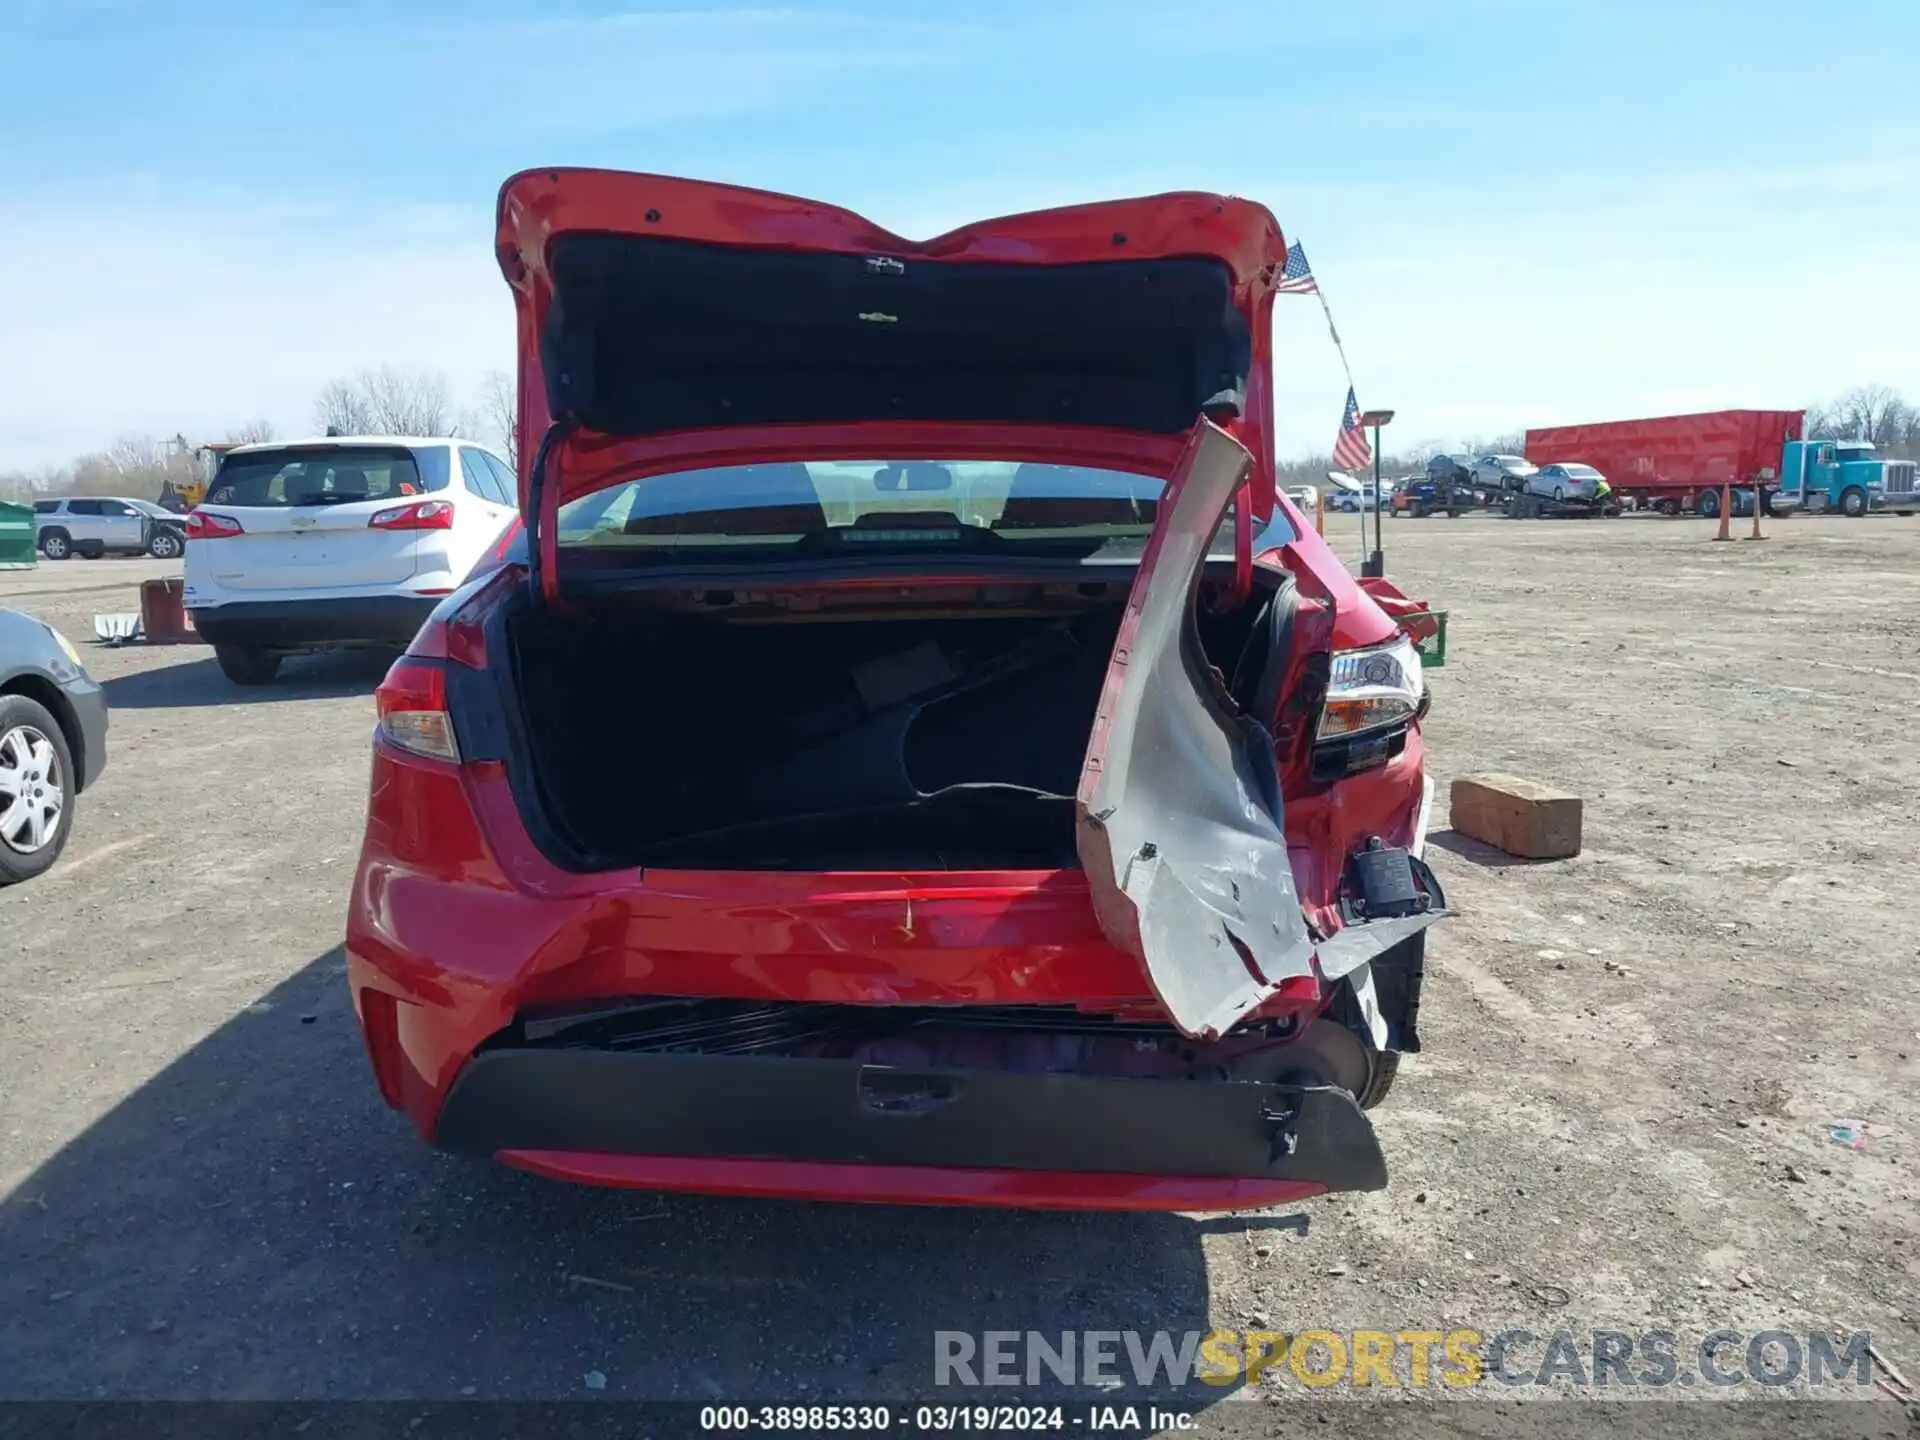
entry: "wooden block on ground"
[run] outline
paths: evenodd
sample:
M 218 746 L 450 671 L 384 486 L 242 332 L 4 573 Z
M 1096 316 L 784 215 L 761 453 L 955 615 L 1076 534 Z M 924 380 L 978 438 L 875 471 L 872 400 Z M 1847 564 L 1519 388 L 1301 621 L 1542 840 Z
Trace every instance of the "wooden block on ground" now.
M 1511 855 L 1532 859 L 1568 858 L 1580 854 L 1583 805 L 1581 798 L 1519 777 L 1497 774 L 1484 774 L 1454 779 L 1450 799 L 1451 825 L 1455 831 L 1494 846 Z

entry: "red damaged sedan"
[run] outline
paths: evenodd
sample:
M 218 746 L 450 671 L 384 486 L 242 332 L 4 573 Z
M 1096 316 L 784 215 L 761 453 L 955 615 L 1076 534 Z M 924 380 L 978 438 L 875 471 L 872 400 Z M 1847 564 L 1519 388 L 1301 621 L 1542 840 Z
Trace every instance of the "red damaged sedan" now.
M 1422 855 L 1429 798 L 1419 734 L 1427 700 L 1418 651 L 1390 614 L 1416 609 L 1382 582 L 1356 583 L 1274 486 L 1269 311 L 1287 245 L 1268 210 L 1244 200 L 1190 192 L 1013 216 L 912 243 L 845 211 L 787 196 L 638 174 L 542 169 L 509 180 L 500 197 L 496 252 L 518 307 L 522 527 L 436 613 L 379 689 L 369 815 L 346 928 L 350 983 L 380 1093 L 431 1143 L 569 1180 L 657 1189 L 878 1201 L 1183 1210 L 1256 1206 L 1387 1183 L 1368 1116 L 1416 1039 L 1426 929 L 1448 911 Z

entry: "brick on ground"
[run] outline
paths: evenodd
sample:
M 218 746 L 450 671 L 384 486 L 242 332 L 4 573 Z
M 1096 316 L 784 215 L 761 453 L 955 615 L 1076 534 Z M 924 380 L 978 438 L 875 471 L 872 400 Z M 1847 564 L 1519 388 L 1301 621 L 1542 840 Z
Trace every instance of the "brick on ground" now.
M 1523 778 L 1501 774 L 1481 774 L 1454 779 L 1450 799 L 1451 825 L 1455 831 L 1493 846 L 1513 856 L 1531 859 L 1571 858 L 1581 852 L 1582 798 Z

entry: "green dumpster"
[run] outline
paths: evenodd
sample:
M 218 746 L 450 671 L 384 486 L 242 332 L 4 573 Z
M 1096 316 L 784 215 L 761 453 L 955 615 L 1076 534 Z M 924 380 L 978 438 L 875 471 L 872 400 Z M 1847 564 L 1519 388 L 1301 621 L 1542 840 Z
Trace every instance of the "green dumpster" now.
M 33 510 L 30 506 L 0 501 L 0 569 L 22 568 L 34 566 L 37 556 Z

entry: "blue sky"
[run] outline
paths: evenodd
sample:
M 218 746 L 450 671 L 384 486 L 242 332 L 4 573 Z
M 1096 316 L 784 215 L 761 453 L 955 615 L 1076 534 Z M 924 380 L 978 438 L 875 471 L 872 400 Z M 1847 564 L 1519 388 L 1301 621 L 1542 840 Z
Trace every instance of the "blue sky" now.
M 490 256 L 491 205 L 500 179 L 529 164 L 595 164 L 714 178 L 813 195 L 920 236 L 994 213 L 1169 188 L 1218 189 L 1263 200 L 1309 251 L 1345 340 L 1363 403 L 1397 408 L 1399 441 L 1451 440 L 1534 424 L 1735 405 L 1798 405 L 1869 380 L 1920 393 L 1920 7 L 1907 0 L 1787 5 L 1771 0 L 1389 0 L 1382 4 L 847 4 L 718 9 L 457 4 L 0 0 L 0 331 L 0 470 L 57 462 L 131 431 L 211 435 L 256 415 L 305 430 L 314 392 L 334 375 L 387 362 L 438 366 L 463 396 L 511 359 L 510 302 Z M 1277 317 L 1282 450 L 1327 448 L 1346 386 L 1317 303 L 1283 298 Z

